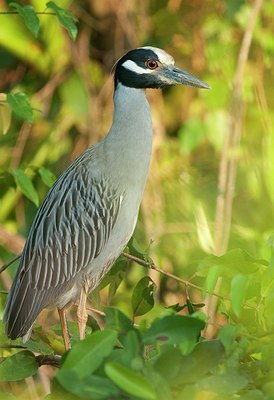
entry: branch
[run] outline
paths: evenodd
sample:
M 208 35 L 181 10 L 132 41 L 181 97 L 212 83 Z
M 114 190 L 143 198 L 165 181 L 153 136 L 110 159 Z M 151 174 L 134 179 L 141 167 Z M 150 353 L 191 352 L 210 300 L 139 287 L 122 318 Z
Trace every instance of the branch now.
M 221 299 L 224 300 L 224 299 L 229 300 L 229 299 L 230 298 L 219 295 L 220 294 L 210 292 L 199 286 L 194 284 L 187 280 L 180 278 L 173 274 L 162 269 L 157 266 L 152 262 L 148 262 L 130 254 L 123 251 L 122 255 L 127 258 L 133 261 L 142 266 L 150 268 L 160 273 L 185 285 L 185 287 L 191 287 L 196 289 L 200 291 L 204 291 Z
M 20 14 L 16 11 L 0 11 L 0 15 L 4 15 L 15 14 L 19 15 Z M 56 13 L 54 12 L 49 12 L 43 11 L 45 12 L 39 12 L 35 11 L 35 14 L 40 15 L 56 15 Z
M 2 345 L 1 343 L 0 348 L 1 349 L 27 349 L 27 347 L 22 345 L 8 344 L 4 344 Z
M 0 269 L 0 274 L 4 271 L 11 265 L 19 259 L 20 259 L 21 255 L 19 255 L 17 256 L 9 261 L 9 262 L 3 265 Z
M 229 117 L 230 119 L 220 162 L 218 184 L 218 193 L 216 206 L 215 225 L 215 255 L 221 255 L 226 251 L 230 234 L 232 209 L 237 166 L 237 157 L 234 150 L 239 144 L 241 137 L 243 113 L 242 91 L 244 76 L 245 66 L 247 62 L 253 33 L 256 21 L 263 4 L 263 0 L 255 0 L 241 45 L 238 57 L 236 70 L 234 75 Z
M 39 355 L 35 357 L 39 365 L 39 367 L 43 365 L 50 365 L 55 367 L 58 368 L 60 367 L 62 357 L 59 355 Z
M 238 161 L 236 149 L 240 142 L 242 133 L 243 117 L 244 106 L 242 98 L 242 91 L 245 67 L 247 62 L 256 21 L 263 4 L 263 0 L 255 0 L 242 41 L 238 57 L 236 69 L 233 81 L 233 88 L 231 98 L 229 116 L 229 121 L 222 152 L 219 169 L 218 186 L 218 194 L 216 203 L 215 224 L 215 255 L 219 256 L 225 253 L 227 249 L 230 237 L 232 213 L 233 204 Z M 206 298 L 206 307 L 210 322 L 213 322 L 217 307 L 216 298 Z M 204 336 L 208 339 L 213 336 L 212 325 L 208 324 Z M 220 289 L 222 281 L 220 276 L 216 284 L 215 292 Z

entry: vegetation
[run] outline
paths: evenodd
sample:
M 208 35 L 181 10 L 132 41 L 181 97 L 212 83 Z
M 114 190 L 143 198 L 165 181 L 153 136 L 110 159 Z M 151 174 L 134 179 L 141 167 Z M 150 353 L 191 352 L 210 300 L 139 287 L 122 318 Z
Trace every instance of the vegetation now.
M 274 5 L 271 0 L 246 0 L 193 1 L 169 0 L 41 1 L 20 2 L 1 1 L 0 6 L 0 255 L 2 265 L 20 253 L 38 207 L 55 178 L 85 148 L 103 138 L 110 125 L 112 117 L 112 79 L 110 72 L 114 61 L 130 48 L 146 45 L 161 47 L 174 56 L 177 65 L 200 77 L 212 86 L 211 92 L 178 87 L 163 91 L 148 91 L 154 122 L 154 150 L 149 181 L 147 185 L 134 238 L 100 286 L 90 297 L 87 338 L 83 341 L 78 340 L 73 305 L 69 313 L 73 348 L 65 354 L 57 315 L 50 310 L 44 310 L 35 324 L 31 340 L 24 345 L 21 340 L 11 342 L 5 337 L 4 326 L 0 325 L 1 356 L 0 371 L 0 398 L 79 399 L 271 400 L 274 396 L 274 234 L 274 161 L 274 98 L 272 94 L 274 48 L 273 29 Z M 0 308 L 1 312 L 18 262 L 5 269 L 0 276 Z

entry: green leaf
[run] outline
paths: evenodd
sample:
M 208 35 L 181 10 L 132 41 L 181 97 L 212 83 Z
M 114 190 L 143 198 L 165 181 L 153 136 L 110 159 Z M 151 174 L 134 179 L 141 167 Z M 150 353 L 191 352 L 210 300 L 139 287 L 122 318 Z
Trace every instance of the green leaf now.
M 105 399 L 112 398 L 113 396 L 118 394 L 119 390 L 109 379 L 100 376 L 92 375 L 88 376 L 84 378 L 80 378 L 76 370 L 68 370 L 64 371 L 59 374 L 59 381 L 62 375 L 62 385 L 65 390 L 83 399 L 94 399 L 92 400 L 101 399 Z
M 149 257 L 148 256 L 148 252 L 149 248 L 145 249 L 143 249 L 135 237 L 133 236 L 128 243 L 128 247 L 130 254 L 135 256 L 143 260 L 148 261 Z
M 253 257 L 245 251 L 238 248 L 234 249 L 219 257 L 212 255 L 208 256 L 200 263 L 199 267 L 201 270 L 210 268 L 213 266 L 219 266 L 223 268 L 220 271 L 220 275 L 234 276 L 236 272 L 247 274 L 252 274 L 259 270 L 261 266 L 267 266 L 268 262 L 262 259 L 258 259 Z
M 11 120 L 11 108 L 7 101 L 7 95 L 4 93 L 0 93 L 0 134 L 6 134 L 10 126 Z
M 67 355 L 64 362 L 61 367 L 56 376 L 62 385 L 62 383 L 66 376 L 66 371 L 75 371 L 80 378 L 84 378 L 96 370 L 100 365 L 106 356 L 110 354 L 117 340 L 117 332 L 105 329 L 104 331 L 96 331 L 95 333 L 74 345 Z
M 254 389 L 256 390 L 251 390 L 244 394 L 240 396 L 240 400 L 264 400 L 271 399 L 268 397 L 267 399 L 261 391 Z M 273 393 L 272 391 L 271 396 Z
M 211 293 L 214 291 L 218 277 L 220 276 L 220 268 L 218 265 L 214 265 L 210 267 L 208 273 L 206 274 L 206 278 L 204 286 L 206 288 L 204 289 L 208 291 Z
M 219 332 L 219 339 L 225 348 L 226 354 L 230 354 L 235 345 L 237 337 L 241 332 L 242 329 L 240 325 L 234 325 L 228 324 L 223 326 L 222 326 Z
M 114 296 L 120 285 L 124 280 L 124 275 L 125 277 L 124 271 L 120 271 L 120 273 L 116 275 L 112 282 L 110 283 L 108 293 L 108 304 L 111 304 L 112 301 Z
M 75 23 L 77 20 L 77 18 L 69 12 L 70 11 L 65 10 L 57 5 L 52 1 L 51 1 L 47 3 L 46 4 L 47 8 L 52 9 L 56 14 L 57 18 L 61 25 L 65 27 L 73 40 L 77 40 L 76 39 L 78 32 L 78 31 L 77 27 Z
M 21 6 L 20 4 L 14 2 L 10 2 L 12 3 L 9 3 L 9 7 L 16 9 L 19 14 L 23 17 L 25 24 L 29 30 L 33 33 L 35 37 L 37 37 L 39 32 L 40 24 L 39 18 L 37 16 L 33 7 L 29 5 L 25 6 Z
M 224 349 L 219 340 L 212 340 L 211 341 L 198 343 L 190 354 L 184 356 L 178 352 L 178 348 L 169 348 L 164 352 L 162 353 L 155 363 L 155 370 L 162 375 L 171 385 L 181 384 L 196 382 L 217 366 L 222 360 L 224 356 Z
M 209 376 L 197 382 L 197 386 L 202 390 L 208 391 L 225 395 L 230 395 L 235 394 L 242 389 L 246 388 L 248 384 L 248 378 L 244 376 L 238 375 L 226 374 L 228 375 L 213 376 Z
M 198 319 L 186 316 L 178 315 L 171 315 L 158 320 L 155 320 L 144 336 L 144 342 L 148 344 L 152 344 L 158 341 L 162 341 L 166 344 L 177 344 L 189 340 L 197 340 L 199 336 L 202 329 L 204 328 L 205 324 L 204 322 Z
M 154 294 L 156 289 L 156 285 L 150 277 L 146 276 L 139 281 L 134 289 L 132 296 L 132 307 L 134 316 L 140 316 L 145 314 L 153 308 L 154 304 Z
M 118 258 L 110 270 L 103 279 L 95 290 L 97 290 L 98 288 L 99 291 L 109 284 L 114 281 L 116 277 L 120 275 L 124 275 L 126 267 L 127 267 L 127 260 L 124 259 L 122 256 Z
M 194 305 L 188 297 L 186 299 L 186 303 L 189 315 L 191 315 L 195 312 Z
M 127 333 L 129 330 L 133 329 L 132 321 L 119 309 L 114 307 L 105 307 L 104 310 L 106 314 L 106 328 L 116 330 L 123 334 L 123 333 Z
M 188 306 L 185 304 L 181 306 L 179 303 L 177 303 L 172 305 L 171 305 L 165 308 L 170 309 L 171 309 L 178 313 L 179 312 L 185 308 L 186 307 Z
M 38 170 L 40 176 L 45 185 L 48 185 L 46 186 L 50 187 L 55 183 L 56 179 L 55 175 L 49 170 L 44 167 L 40 167 Z
M 131 367 L 135 369 L 142 369 L 143 365 L 143 361 L 141 357 L 141 349 L 143 348 L 141 340 L 141 337 L 137 329 L 128 332 L 127 335 L 121 338 L 120 341 L 123 345 L 123 349 L 120 351 L 120 355 L 119 360 L 124 365 Z
M 22 193 L 38 207 L 39 203 L 39 198 L 36 189 L 35 189 L 31 180 L 22 169 L 17 169 L 12 172 L 12 173 L 15 179 L 16 184 Z
M 249 280 L 249 276 L 242 274 L 238 274 L 232 278 L 231 282 L 230 293 L 231 305 L 233 310 L 239 319 L 242 311 L 242 306 L 245 296 Z
M 0 365 L 0 381 L 16 381 L 24 379 L 35 374 L 38 368 L 38 363 L 33 353 L 27 350 L 24 350 L 4 359 L 4 360 Z
M 105 372 L 108 377 L 119 387 L 127 393 L 141 399 L 152 400 L 157 399 L 156 394 L 154 389 L 144 376 L 128 368 L 127 368 L 116 362 L 108 362 L 105 366 Z
M 35 341 L 31 339 L 30 339 L 25 345 L 28 349 L 29 350 L 34 353 L 39 353 L 45 355 L 53 354 L 54 352 L 54 351 L 48 344 L 41 342 Z
M 27 122 L 32 123 L 33 119 L 33 112 L 28 98 L 24 93 L 18 92 L 14 94 L 7 94 L 7 100 L 15 114 L 17 115 L 24 120 L 29 121 Z
M 17 397 L 11 393 L 3 392 L 1 389 L 0 394 L 0 399 L 11 400 L 18 400 L 18 397 Z

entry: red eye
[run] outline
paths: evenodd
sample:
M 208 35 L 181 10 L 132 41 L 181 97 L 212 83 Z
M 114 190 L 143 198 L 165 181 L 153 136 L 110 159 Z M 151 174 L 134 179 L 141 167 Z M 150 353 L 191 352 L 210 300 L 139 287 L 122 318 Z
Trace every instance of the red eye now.
M 157 68 L 158 66 L 158 65 L 157 61 L 153 59 L 150 59 L 146 61 L 146 66 L 151 70 L 153 70 Z

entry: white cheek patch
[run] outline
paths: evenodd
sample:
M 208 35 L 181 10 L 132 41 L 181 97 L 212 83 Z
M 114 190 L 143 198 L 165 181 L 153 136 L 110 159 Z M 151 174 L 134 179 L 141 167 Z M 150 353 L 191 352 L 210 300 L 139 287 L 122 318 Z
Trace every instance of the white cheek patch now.
M 134 61 L 130 60 L 126 60 L 121 66 L 127 69 L 128 70 L 132 71 L 138 74 L 146 74 L 154 72 L 154 70 L 146 69 L 143 68 L 137 65 Z

